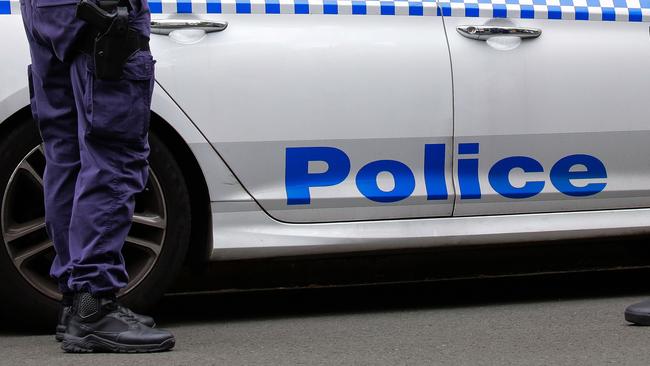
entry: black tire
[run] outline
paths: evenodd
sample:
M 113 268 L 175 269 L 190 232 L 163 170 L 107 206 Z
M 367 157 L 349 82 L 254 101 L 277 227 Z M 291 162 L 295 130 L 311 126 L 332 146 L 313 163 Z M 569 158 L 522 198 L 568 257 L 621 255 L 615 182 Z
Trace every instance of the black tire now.
M 181 170 L 169 148 L 153 132 L 150 136 L 151 153 L 150 158 L 150 166 L 157 179 L 163 195 L 166 208 L 166 228 L 160 254 L 148 273 L 141 279 L 140 283 L 121 298 L 123 303 L 139 311 L 147 310 L 157 302 L 174 279 L 182 266 L 188 249 L 191 230 L 191 220 L 190 199 L 187 186 Z M 19 320 L 20 327 L 29 326 L 47 330 L 55 324 L 59 304 L 57 300 L 47 296 L 30 284 L 14 265 L 0 230 L 0 299 L 0 309 L 6 320 Z M 0 207 L 1 209 L 5 190 L 13 172 L 25 156 L 42 142 L 34 121 L 26 121 L 19 124 L 4 136 L 0 136 Z M 28 204 L 43 204 L 40 196 Z M 125 259 L 128 265 L 130 256 L 125 252 Z M 0 208 L 0 224 L 3 220 L 2 213 Z

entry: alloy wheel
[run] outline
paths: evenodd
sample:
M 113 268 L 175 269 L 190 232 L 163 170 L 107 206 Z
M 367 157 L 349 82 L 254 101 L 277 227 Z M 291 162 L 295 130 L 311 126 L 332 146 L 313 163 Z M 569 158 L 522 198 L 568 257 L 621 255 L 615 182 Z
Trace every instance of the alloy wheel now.
M 56 281 L 49 276 L 49 270 L 55 255 L 53 244 L 46 233 L 43 193 L 43 173 L 46 166 L 42 146 L 37 146 L 26 155 L 12 173 L 0 202 L 1 232 L 9 257 L 22 277 L 41 293 L 52 299 L 61 299 Z M 144 191 L 136 196 L 136 206 L 132 226 L 122 251 L 130 278 L 128 286 L 121 291 L 119 295 L 126 294 L 138 285 L 154 267 L 163 247 L 167 225 L 167 214 L 163 191 L 154 172 L 150 170 L 149 180 Z

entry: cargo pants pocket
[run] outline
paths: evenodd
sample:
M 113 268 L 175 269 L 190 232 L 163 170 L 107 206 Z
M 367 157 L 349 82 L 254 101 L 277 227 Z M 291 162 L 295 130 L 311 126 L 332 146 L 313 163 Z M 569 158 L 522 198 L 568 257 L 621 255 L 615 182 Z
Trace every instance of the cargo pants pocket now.
M 108 142 L 135 142 L 143 140 L 147 135 L 149 127 L 151 101 L 154 83 L 154 66 L 155 62 L 149 51 L 138 51 L 128 59 L 125 65 L 123 77 L 119 80 L 101 80 L 94 77 L 93 63 L 89 63 L 88 78 L 90 82 L 87 95 L 90 113 L 90 118 L 86 133 L 87 137 L 94 137 L 104 139 Z

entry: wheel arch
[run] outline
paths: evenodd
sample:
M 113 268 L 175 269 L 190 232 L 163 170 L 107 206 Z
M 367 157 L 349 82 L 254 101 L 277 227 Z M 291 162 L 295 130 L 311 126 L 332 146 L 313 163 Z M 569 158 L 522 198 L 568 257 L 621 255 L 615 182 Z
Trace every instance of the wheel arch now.
M 2 121 L 0 121 L 0 138 L 3 138 L 5 136 L 14 128 L 20 123 L 24 123 L 29 120 L 31 123 L 35 123 L 32 116 L 30 106 L 28 105 L 10 115 L 9 117 Z
M 156 113 L 152 111 L 150 130 L 158 136 L 172 151 L 181 169 L 190 193 L 191 221 L 191 232 L 189 246 L 185 261 L 186 265 L 200 264 L 208 259 L 211 248 L 211 241 L 212 233 L 210 203 L 210 197 L 206 178 L 194 154 L 186 142 L 181 136 L 169 123 Z
M 209 257 L 211 249 L 212 228 L 211 223 L 210 198 L 206 178 L 197 160 L 186 142 L 172 126 L 160 116 L 152 111 L 151 118 L 151 131 L 157 135 L 173 151 L 188 186 L 190 195 L 190 202 L 192 221 L 190 244 L 184 263 L 191 266 L 206 261 Z M 0 139 L 5 136 L 19 124 L 28 121 L 34 123 L 29 104 L 0 122 Z

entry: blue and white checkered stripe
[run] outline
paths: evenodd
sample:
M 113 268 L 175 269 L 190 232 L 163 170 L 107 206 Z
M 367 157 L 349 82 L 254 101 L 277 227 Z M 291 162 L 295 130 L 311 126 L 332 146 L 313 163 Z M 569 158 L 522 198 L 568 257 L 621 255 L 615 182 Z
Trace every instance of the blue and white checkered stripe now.
M 390 15 L 433 16 L 437 15 L 435 0 L 330 0 L 189 0 L 148 0 L 152 13 L 215 13 L 238 14 L 302 14 L 351 15 Z
M 152 13 L 159 14 L 189 13 L 200 14 L 314 14 L 337 15 L 440 16 L 502 18 L 546 19 L 650 22 L 650 0 L 437 0 L 393 0 L 148 0 Z M 20 14 L 19 0 L 0 0 L 0 14 Z
M 198 14 L 214 13 L 219 14 L 300 14 L 349 15 L 395 15 L 418 16 L 439 16 L 435 0 L 149 0 L 150 10 L 155 14 L 185 14 L 189 13 Z M 0 14 L 20 14 L 19 0 L 0 0 Z
M 650 21 L 650 0 L 439 0 L 438 5 L 443 16 L 467 17 L 512 18 L 537 19 L 591 20 L 600 21 L 628 21 L 635 22 Z
M 0 0 L 0 15 L 7 14 L 20 14 L 20 5 L 19 0 Z

